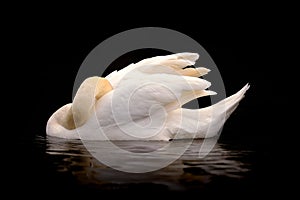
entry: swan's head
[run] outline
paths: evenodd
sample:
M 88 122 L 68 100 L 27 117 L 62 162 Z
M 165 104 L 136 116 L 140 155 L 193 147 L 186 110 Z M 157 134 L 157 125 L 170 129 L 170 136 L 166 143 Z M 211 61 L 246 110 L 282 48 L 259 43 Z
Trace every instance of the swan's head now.
M 63 129 L 72 130 L 83 125 L 89 118 L 97 101 L 98 100 L 113 89 L 110 83 L 107 79 L 100 77 L 91 77 L 84 80 L 80 86 L 73 100 L 73 103 L 68 105 L 64 106 L 55 112 L 50 118 L 47 124 L 47 131 L 53 132 L 57 131 L 61 128 Z M 53 130 L 53 126 L 55 127 Z

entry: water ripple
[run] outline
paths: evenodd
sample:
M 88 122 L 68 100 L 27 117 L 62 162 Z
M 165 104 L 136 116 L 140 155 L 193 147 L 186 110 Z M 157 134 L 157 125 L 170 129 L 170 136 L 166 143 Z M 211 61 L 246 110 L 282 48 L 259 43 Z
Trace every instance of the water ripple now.
M 194 140 L 190 146 L 182 156 L 170 165 L 159 170 L 147 173 L 138 174 L 121 172 L 106 166 L 94 158 L 86 149 L 80 140 L 67 140 L 49 137 L 38 137 L 35 142 L 37 146 L 43 147 L 48 163 L 57 173 L 71 175 L 72 177 L 80 187 L 88 187 L 97 188 L 97 190 L 113 190 L 117 189 L 121 190 L 145 187 L 151 188 L 155 190 L 178 191 L 203 189 L 213 185 L 216 180 L 224 179 L 237 181 L 247 178 L 252 166 L 250 161 L 246 159 L 254 153 L 251 149 L 231 148 L 232 146 L 225 143 L 217 143 L 209 154 L 203 158 L 199 158 L 199 148 L 203 141 L 201 140 Z M 137 153 L 137 155 L 157 150 L 166 145 L 166 142 L 156 141 L 158 142 L 132 141 L 118 141 L 114 143 L 124 150 Z M 142 165 L 137 157 L 133 157 L 128 159 L 126 164 L 137 165 Z M 94 151 L 106 142 L 94 142 Z M 152 155 L 148 159 L 152 162 L 156 162 L 158 158 Z M 178 140 L 175 145 L 183 145 L 184 141 Z

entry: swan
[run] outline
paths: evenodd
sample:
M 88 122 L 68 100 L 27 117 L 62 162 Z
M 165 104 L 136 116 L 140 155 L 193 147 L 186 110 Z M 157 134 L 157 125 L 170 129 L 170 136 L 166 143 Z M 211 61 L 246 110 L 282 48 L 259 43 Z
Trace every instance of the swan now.
M 186 52 L 148 58 L 132 64 L 118 71 L 117 70 L 104 77 L 90 77 L 84 80 L 80 86 L 72 102 L 63 106 L 53 113 L 49 119 L 46 126 L 46 135 L 68 139 L 103 140 L 164 140 L 194 138 L 207 138 L 216 136 L 230 115 L 236 108 L 250 86 L 247 84 L 238 92 L 224 99 L 213 105 L 199 109 L 190 109 L 182 108 L 183 105 L 192 100 L 200 97 L 217 94 L 213 91 L 208 90 L 211 84 L 210 82 L 200 77 L 206 75 L 210 70 L 204 67 L 192 68 L 185 67 L 194 65 L 199 57 L 198 53 L 192 53 Z

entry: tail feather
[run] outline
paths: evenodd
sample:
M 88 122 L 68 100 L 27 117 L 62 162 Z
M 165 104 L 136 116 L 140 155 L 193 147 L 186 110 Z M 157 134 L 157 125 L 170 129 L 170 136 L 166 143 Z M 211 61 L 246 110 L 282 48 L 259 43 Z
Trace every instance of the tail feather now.
M 223 126 L 225 122 L 232 113 L 238 106 L 239 103 L 244 96 L 246 92 L 250 87 L 247 83 L 240 91 L 213 105 L 200 109 L 188 109 L 180 108 L 170 112 L 168 123 L 171 131 L 169 132 L 178 133 L 174 136 L 171 137 L 178 139 L 191 138 L 204 138 L 213 137 L 217 135 Z
M 247 83 L 241 90 L 227 98 L 223 100 L 225 102 L 226 110 L 226 119 L 228 118 L 237 107 L 239 103 L 244 97 L 246 92 L 250 87 L 249 83 L 248 85 Z

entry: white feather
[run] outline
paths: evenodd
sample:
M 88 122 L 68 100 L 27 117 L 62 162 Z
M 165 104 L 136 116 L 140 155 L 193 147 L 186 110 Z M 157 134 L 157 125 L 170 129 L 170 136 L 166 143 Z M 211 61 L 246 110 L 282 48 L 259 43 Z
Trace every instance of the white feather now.
M 81 120 L 86 121 L 83 125 L 74 129 L 66 129 L 61 123 L 70 109 L 72 104 L 68 104 L 59 109 L 52 115 L 48 121 L 46 130 L 48 135 L 70 139 L 77 138 L 92 140 L 163 140 L 189 138 L 201 138 L 216 136 L 229 116 L 235 109 L 249 87 L 248 84 L 238 92 L 214 105 L 205 108 L 193 110 L 185 109 L 180 107 L 191 100 L 204 96 L 217 94 L 215 92 L 207 90 L 211 83 L 203 79 L 191 76 L 202 76 L 209 72 L 209 69 L 203 68 L 191 69 L 188 74 L 183 68 L 190 65 L 194 65 L 199 56 L 197 53 L 179 53 L 166 56 L 159 56 L 143 60 L 135 64 L 132 64 L 119 71 L 114 71 L 105 77 L 110 83 L 113 89 L 102 97 L 97 101 L 89 101 L 96 104 L 86 104 L 89 111 L 91 108 L 95 111 L 86 119 Z M 86 99 L 91 97 L 85 97 L 86 91 L 80 90 L 76 94 L 81 95 Z M 80 112 L 85 106 L 79 106 Z

